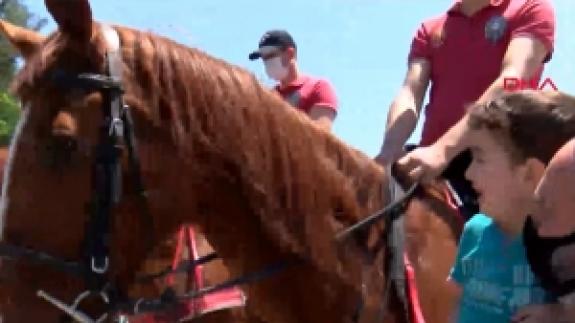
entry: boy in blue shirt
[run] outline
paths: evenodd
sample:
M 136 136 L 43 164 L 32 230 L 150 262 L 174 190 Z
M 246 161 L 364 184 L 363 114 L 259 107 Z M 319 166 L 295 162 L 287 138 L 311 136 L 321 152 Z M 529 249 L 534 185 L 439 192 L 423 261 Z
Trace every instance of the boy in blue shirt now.
M 477 193 L 481 214 L 476 215 L 466 223 L 460 242 L 458 253 L 449 278 L 452 287 L 460 297 L 458 308 L 454 315 L 455 322 L 466 323 L 477 322 L 508 323 L 519 308 L 529 304 L 538 304 L 550 301 L 549 294 L 544 291 L 530 269 L 526 256 L 521 234 L 527 216 L 534 207 L 533 193 L 548 163 L 555 151 L 575 135 L 575 99 L 557 92 L 523 91 L 516 93 L 508 93 L 489 103 L 475 105 L 470 108 L 468 145 L 472 152 L 473 160 L 466 173 L 467 179 L 471 181 Z

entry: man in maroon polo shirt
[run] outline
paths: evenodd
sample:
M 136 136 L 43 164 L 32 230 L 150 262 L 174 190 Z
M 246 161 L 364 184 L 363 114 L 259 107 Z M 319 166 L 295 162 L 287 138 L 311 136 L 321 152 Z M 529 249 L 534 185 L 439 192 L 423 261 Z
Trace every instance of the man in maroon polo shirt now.
M 249 55 L 250 60 L 261 58 L 264 63 L 267 75 L 278 82 L 275 89 L 288 103 L 305 113 L 313 120 L 317 122 L 323 128 L 330 130 L 337 113 L 337 99 L 333 88 L 327 80 L 306 75 L 300 72 L 297 65 L 297 47 L 291 35 L 286 30 L 272 30 L 265 33 L 262 37 L 259 43 L 258 49 Z
M 398 160 L 398 164 L 412 179 L 429 180 L 441 175 L 447 178 L 467 207 L 462 210 L 469 216 L 477 210 L 474 191 L 464 177 L 464 173 L 471 160 L 471 155 L 466 149 L 465 135 L 467 124 L 465 106 L 475 101 L 486 102 L 504 91 L 504 78 L 511 77 L 539 82 L 543 69 L 543 64 L 550 60 L 553 50 L 555 27 L 555 19 L 553 9 L 549 0 L 457 0 L 447 12 L 438 17 L 427 20 L 419 28 L 412 42 L 407 73 L 403 84 L 389 111 L 384 142 L 376 160 L 386 166 L 402 157 L 404 144 L 415 129 L 427 88 L 431 82 L 430 99 L 425 111 L 425 120 L 420 147 Z

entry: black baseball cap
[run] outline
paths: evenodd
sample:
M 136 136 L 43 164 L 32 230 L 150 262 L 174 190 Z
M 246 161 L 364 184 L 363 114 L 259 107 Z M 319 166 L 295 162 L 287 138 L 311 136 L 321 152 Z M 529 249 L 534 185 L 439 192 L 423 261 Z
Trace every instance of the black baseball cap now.
M 262 48 L 269 47 L 276 47 L 282 49 L 291 47 L 296 48 L 296 45 L 291 35 L 287 31 L 283 30 L 270 30 L 265 33 L 261 38 L 257 50 L 249 54 L 249 59 L 254 60 L 259 59 L 262 55 Z

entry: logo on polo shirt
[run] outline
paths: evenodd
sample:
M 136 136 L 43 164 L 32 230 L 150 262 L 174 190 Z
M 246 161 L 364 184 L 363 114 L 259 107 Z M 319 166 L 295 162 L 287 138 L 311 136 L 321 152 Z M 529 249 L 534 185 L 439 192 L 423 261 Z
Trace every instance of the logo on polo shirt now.
M 507 27 L 507 23 L 506 19 L 502 16 L 492 16 L 487 22 L 485 28 L 485 35 L 486 39 L 492 43 L 497 43 L 505 34 Z

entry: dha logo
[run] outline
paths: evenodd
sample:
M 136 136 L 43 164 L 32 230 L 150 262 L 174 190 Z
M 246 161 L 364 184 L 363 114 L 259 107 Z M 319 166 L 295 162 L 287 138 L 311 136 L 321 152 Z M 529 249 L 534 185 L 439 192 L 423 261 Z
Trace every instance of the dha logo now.
M 539 85 L 536 81 L 530 80 L 523 80 L 518 78 L 512 77 L 505 77 L 503 87 L 504 91 L 513 92 L 522 90 L 527 89 L 532 89 L 537 90 L 550 89 L 558 91 L 558 88 L 551 78 L 547 78 Z

